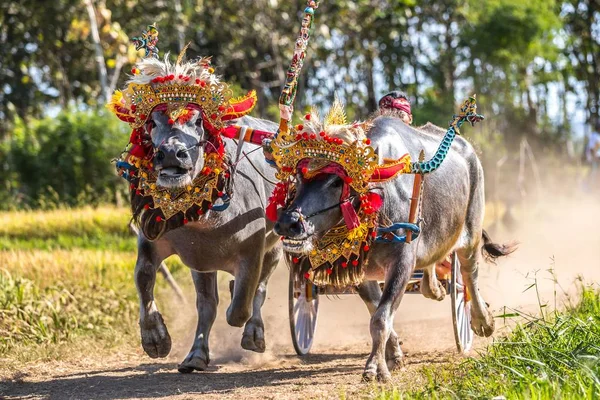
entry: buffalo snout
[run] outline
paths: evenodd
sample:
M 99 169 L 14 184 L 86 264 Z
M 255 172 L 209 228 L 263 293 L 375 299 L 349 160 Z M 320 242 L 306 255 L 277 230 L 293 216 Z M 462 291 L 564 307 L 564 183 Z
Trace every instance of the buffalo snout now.
M 155 164 L 164 168 L 171 167 L 185 167 L 191 165 L 190 155 L 185 145 L 180 142 L 162 144 L 158 149 L 155 156 Z
M 279 218 L 274 227 L 275 233 L 281 236 L 292 238 L 296 238 L 302 236 L 305 232 L 304 226 L 302 222 L 302 216 L 299 212 L 294 210 L 282 213 Z

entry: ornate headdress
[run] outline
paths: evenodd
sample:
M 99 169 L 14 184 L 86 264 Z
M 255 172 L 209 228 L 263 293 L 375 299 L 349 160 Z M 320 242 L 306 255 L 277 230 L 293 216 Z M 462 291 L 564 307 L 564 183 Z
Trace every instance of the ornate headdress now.
M 411 163 L 409 154 L 380 166 L 378 156 L 370 145 L 367 133 L 372 125 L 368 122 L 348 125 L 342 105 L 337 100 L 322 123 L 319 119 L 318 113 L 314 111 L 306 115 L 304 123 L 291 128 L 287 133 L 279 132 L 278 136 L 270 142 L 271 155 L 278 169 L 277 178 L 281 181 L 276 188 L 267 208 L 267 215 L 271 218 L 276 217 L 278 207 L 287 205 L 290 200 L 289 195 L 294 192 L 296 174 L 300 174 L 304 179 L 310 179 L 321 173 L 338 175 L 344 181 L 339 204 L 345 222 L 333 228 L 320 239 L 315 248 L 307 257 L 308 262 L 302 264 L 306 278 L 318 284 L 353 285 L 362 282 L 367 253 L 375 236 L 377 213 L 382 204 L 382 200 L 378 193 L 373 192 L 371 183 L 389 180 L 399 174 L 410 172 Z M 302 259 L 292 256 L 292 261 L 299 263 Z M 357 201 L 354 197 L 358 197 L 358 210 L 354 209 Z
M 221 199 L 225 208 L 230 194 L 225 191 L 226 182 L 229 178 L 225 156 L 223 137 L 234 137 L 240 132 L 239 127 L 227 126 L 228 121 L 241 117 L 251 112 L 257 100 L 254 90 L 242 98 L 233 99 L 228 85 L 220 81 L 214 72 L 209 56 L 192 61 L 184 61 L 185 48 L 181 53 L 175 64 L 171 64 L 168 53 L 161 62 L 156 47 L 159 32 L 151 24 L 141 37 L 132 39 L 137 49 L 145 49 L 146 57 L 136 64 L 124 90 L 115 92 L 108 107 L 118 118 L 130 124 L 133 130 L 128 147 L 117 162 L 118 173 L 130 182 L 131 199 L 134 218 L 140 220 L 142 230 L 149 239 L 155 239 L 167 230 L 197 219 L 209 209 L 217 199 Z M 179 189 L 163 188 L 156 184 L 157 177 L 152 164 L 154 153 L 151 137 L 150 115 L 159 110 L 168 115 L 170 124 L 183 124 L 191 118 L 194 110 L 201 112 L 203 126 L 209 134 L 205 151 L 205 163 L 201 172 L 187 188 Z

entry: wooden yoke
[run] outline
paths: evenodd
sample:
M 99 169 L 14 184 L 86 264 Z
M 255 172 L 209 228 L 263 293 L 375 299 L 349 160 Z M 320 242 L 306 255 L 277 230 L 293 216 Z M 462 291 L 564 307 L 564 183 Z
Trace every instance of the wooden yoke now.
M 416 173 L 415 175 L 411 200 L 408 223 L 415 224 L 417 223 L 417 213 L 419 208 L 419 204 L 421 196 L 423 181 L 423 173 Z M 411 243 L 413 234 L 412 230 L 407 230 L 406 237 L 406 243 Z M 424 162 L 424 151 L 422 150 L 419 155 L 419 162 Z

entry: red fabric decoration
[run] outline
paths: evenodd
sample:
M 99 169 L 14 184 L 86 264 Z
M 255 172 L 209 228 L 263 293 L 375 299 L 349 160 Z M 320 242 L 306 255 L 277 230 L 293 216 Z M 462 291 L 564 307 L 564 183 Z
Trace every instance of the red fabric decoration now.
M 137 128 L 132 131 L 130 138 L 130 143 L 135 144 L 142 144 L 144 136 L 144 132 L 143 128 Z
M 227 121 L 239 118 L 244 116 L 248 114 L 252 111 L 256 104 L 258 99 L 255 91 L 249 91 L 247 95 L 238 100 L 232 100 L 229 106 L 221 117 L 221 121 Z
M 266 210 L 266 215 L 269 220 L 273 221 L 277 221 L 277 210 L 279 206 L 284 206 L 287 195 L 288 189 L 286 184 L 280 181 L 275 187 L 272 194 L 269 198 L 268 203 Z
M 130 152 L 129 150 L 130 155 L 140 158 L 146 158 L 148 154 L 148 148 L 144 146 L 136 144 L 134 144 L 130 150 Z
M 228 138 L 239 138 L 240 131 L 240 127 L 236 126 L 228 126 L 224 128 L 223 128 L 221 132 L 223 136 L 227 137 Z

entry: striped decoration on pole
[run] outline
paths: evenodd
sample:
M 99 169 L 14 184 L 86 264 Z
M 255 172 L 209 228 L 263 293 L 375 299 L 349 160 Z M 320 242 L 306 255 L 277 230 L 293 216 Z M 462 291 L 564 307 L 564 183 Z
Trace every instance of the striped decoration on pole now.
M 314 14 L 319 5 L 319 1 L 309 0 L 304 11 L 304 16 L 301 29 L 295 44 L 294 54 L 286 75 L 286 81 L 279 99 L 280 119 L 279 134 L 285 134 L 289 132 L 289 127 L 288 123 L 292 119 L 294 102 L 296 97 L 299 76 L 302 69 L 310 36 L 310 32 L 314 19 Z

